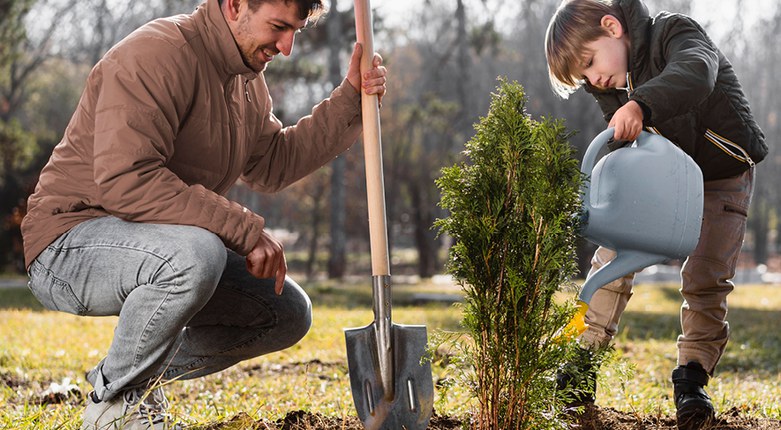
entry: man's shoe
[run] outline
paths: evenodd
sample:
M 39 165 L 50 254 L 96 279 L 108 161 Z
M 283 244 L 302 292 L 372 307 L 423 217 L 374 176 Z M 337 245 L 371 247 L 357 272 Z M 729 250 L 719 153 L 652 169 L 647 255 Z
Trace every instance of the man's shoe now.
M 557 371 L 556 376 L 557 391 L 566 393 L 565 403 L 567 407 L 579 406 L 583 404 L 595 402 L 597 371 L 598 366 L 595 362 L 594 354 L 591 350 L 579 348 L 574 359 L 563 366 Z
M 692 361 L 673 370 L 672 377 L 674 392 L 675 403 L 677 411 L 676 416 L 679 430 L 696 430 L 704 427 L 715 419 L 715 411 L 712 403 L 704 388 L 709 380 L 709 375 L 699 363 Z
M 94 391 L 88 395 L 88 403 L 83 414 L 83 424 L 80 430 L 177 430 L 181 428 L 178 424 L 174 424 L 171 418 L 167 413 L 168 403 L 161 387 L 146 389 L 141 388 L 128 390 L 107 401 L 101 401 L 95 398 Z

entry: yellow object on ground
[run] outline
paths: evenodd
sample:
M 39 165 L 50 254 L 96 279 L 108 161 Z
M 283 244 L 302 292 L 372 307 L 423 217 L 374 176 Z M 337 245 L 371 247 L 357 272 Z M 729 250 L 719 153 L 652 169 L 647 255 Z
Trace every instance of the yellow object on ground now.
M 578 310 L 574 315 L 572 319 L 564 329 L 563 333 L 566 336 L 576 337 L 581 335 L 589 327 L 585 322 L 585 316 L 589 306 L 588 304 L 584 302 L 579 300 L 577 304 Z

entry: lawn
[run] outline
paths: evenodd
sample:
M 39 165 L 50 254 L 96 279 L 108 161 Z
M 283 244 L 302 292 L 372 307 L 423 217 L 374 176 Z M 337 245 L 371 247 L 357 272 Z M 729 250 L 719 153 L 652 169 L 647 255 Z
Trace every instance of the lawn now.
M 173 382 L 167 391 L 174 415 L 194 428 L 214 428 L 214 424 L 238 418 L 275 421 L 296 410 L 340 418 L 355 416 L 347 373 L 343 328 L 367 325 L 372 319 L 369 279 L 343 282 L 301 282 L 314 302 L 314 327 L 301 343 L 283 352 L 244 362 L 219 374 L 197 380 Z M 83 396 L 90 389 L 82 374 L 103 356 L 111 340 L 115 317 L 85 318 L 43 310 L 25 288 L 0 289 L 0 429 L 76 429 L 80 425 Z M 624 317 L 616 345 L 616 359 L 606 367 L 600 376 L 597 406 L 635 414 L 665 417 L 674 413 L 669 376 L 675 364 L 675 341 L 678 331 L 678 293 L 675 285 L 639 285 Z M 738 287 L 730 298 L 731 341 L 709 389 L 719 412 L 734 411 L 749 417 L 781 419 L 781 290 L 779 286 L 753 285 Z M 394 322 L 427 325 L 430 337 L 441 330 L 458 330 L 460 318 L 459 307 L 446 303 L 419 304 L 420 294 L 458 295 L 459 289 L 450 284 L 430 281 L 406 284 L 394 280 Z M 462 418 L 471 408 L 465 392 L 451 389 L 445 397 L 437 388 L 435 402 L 436 414 Z M 434 365 L 434 383 L 450 376 L 446 369 Z M 50 391 L 72 383 L 70 396 L 52 395 Z

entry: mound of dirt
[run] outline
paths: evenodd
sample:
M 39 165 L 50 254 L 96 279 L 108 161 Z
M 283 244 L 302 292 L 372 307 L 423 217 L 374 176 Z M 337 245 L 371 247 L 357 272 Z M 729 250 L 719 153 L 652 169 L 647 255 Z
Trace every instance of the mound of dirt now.
M 314 414 L 303 411 L 294 411 L 287 414 L 284 419 L 273 422 L 265 420 L 255 421 L 245 413 L 238 414 L 228 421 L 214 423 L 199 430 L 226 430 L 243 429 L 284 430 L 363 430 L 364 428 L 358 417 L 351 416 L 344 419 L 336 417 L 327 417 L 320 414 Z M 455 418 L 435 416 L 431 419 L 428 430 L 462 430 L 461 421 Z
M 591 405 L 586 407 L 583 413 L 578 419 L 579 429 L 586 430 L 677 430 L 675 417 L 643 415 L 617 411 L 611 408 L 601 408 L 597 406 Z M 742 416 L 738 409 L 733 408 L 717 416 L 717 420 L 703 430 L 781 430 L 781 421 L 775 420 L 753 418 Z
M 243 428 L 278 430 L 363 430 L 363 426 L 357 417 L 338 418 L 309 413 L 302 411 L 295 411 L 287 414 L 284 419 L 274 422 L 264 421 L 253 421 L 247 414 L 240 414 L 226 422 L 216 423 L 202 430 L 225 430 Z M 582 414 L 574 418 L 572 428 L 582 430 L 677 430 L 675 417 L 639 415 L 590 405 L 585 408 Z M 734 408 L 717 416 L 718 420 L 705 430 L 781 430 L 781 421 L 744 417 L 739 410 Z M 434 415 L 431 420 L 428 430 L 462 430 L 462 420 Z

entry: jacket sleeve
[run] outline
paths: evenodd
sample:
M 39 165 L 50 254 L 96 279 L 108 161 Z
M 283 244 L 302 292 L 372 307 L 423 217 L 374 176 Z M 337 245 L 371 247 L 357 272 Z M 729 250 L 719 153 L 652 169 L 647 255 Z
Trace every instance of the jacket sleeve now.
M 242 255 L 247 255 L 257 242 L 264 225 L 264 219 L 236 203 L 232 202 L 199 184 L 187 184 L 165 166 L 174 151 L 174 140 L 181 121 L 189 109 L 189 100 L 183 100 L 181 95 L 192 93 L 193 79 L 191 72 L 179 70 L 173 62 L 157 62 L 158 55 L 137 55 L 133 58 L 126 49 L 121 55 L 110 55 L 103 59 L 100 86 L 94 121 L 94 180 L 101 206 L 110 214 L 129 221 L 199 226 L 219 236 L 227 246 Z
M 650 61 L 664 62 L 662 73 L 637 87 L 629 98 L 643 103 L 650 112 L 650 117 L 645 124 L 654 125 L 685 113 L 699 104 L 709 96 L 715 87 L 719 65 L 718 52 L 701 27 L 691 20 L 682 16 L 677 16 L 670 19 L 662 30 L 661 45 L 651 48 Z
M 311 114 L 300 119 L 294 126 L 284 127 L 274 115 L 271 108 L 272 104 L 268 91 L 263 91 L 266 98 L 266 120 L 252 151 L 242 178 L 256 190 L 264 192 L 274 192 L 282 189 L 318 169 L 355 143 L 361 131 L 361 114 L 360 95 L 346 79 L 327 98 L 314 107 Z

